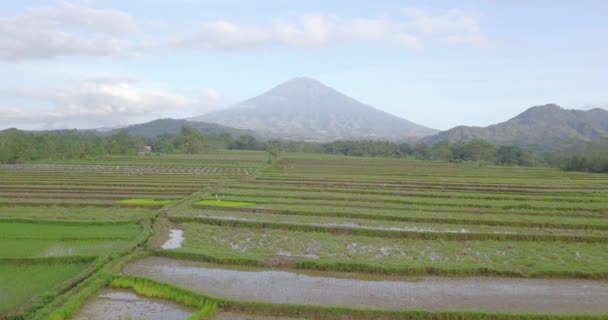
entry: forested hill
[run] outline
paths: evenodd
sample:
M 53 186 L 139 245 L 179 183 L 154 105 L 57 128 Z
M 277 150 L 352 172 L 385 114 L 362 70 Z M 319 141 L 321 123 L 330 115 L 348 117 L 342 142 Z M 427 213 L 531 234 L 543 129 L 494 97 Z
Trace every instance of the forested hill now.
M 540 106 L 532 107 L 508 121 L 485 127 L 479 127 L 459 126 L 427 138 L 422 141 L 429 143 L 448 142 L 463 142 L 470 141 L 476 138 L 484 140 L 497 145 L 511 145 L 529 146 L 533 145 L 545 150 L 555 150 L 573 145 L 578 142 L 597 140 L 608 135 L 608 110 L 597 108 L 589 110 L 568 110 L 554 104 L 548 104 Z
M 243 135 L 259 136 L 258 134 L 250 130 L 245 130 L 224 126 L 218 124 L 196 121 L 191 121 L 179 119 L 159 119 L 147 123 L 137 124 L 105 131 L 95 130 L 94 132 L 107 136 L 111 136 L 125 130 L 130 135 L 148 138 L 153 138 L 162 135 L 172 135 L 179 134 L 183 127 L 189 127 L 206 136 L 214 136 L 216 137 L 227 134 L 236 137 Z

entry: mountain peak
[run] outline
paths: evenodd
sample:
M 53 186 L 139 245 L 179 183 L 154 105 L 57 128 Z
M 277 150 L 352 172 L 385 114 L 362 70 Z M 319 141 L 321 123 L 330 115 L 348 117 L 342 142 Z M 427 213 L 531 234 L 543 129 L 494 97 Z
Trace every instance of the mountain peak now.
M 401 140 L 433 134 L 438 131 L 420 125 L 376 109 L 345 95 L 315 79 L 304 77 L 297 77 L 280 84 L 261 95 L 251 98 L 229 108 L 204 115 L 194 119 L 221 124 L 237 128 L 254 130 L 276 138 L 315 141 L 327 141 L 345 139 L 378 139 Z
M 321 82 L 315 79 L 307 77 L 295 77 L 280 84 L 271 89 L 267 93 L 271 94 L 284 95 L 293 95 L 314 94 L 318 93 L 322 91 L 336 91 Z

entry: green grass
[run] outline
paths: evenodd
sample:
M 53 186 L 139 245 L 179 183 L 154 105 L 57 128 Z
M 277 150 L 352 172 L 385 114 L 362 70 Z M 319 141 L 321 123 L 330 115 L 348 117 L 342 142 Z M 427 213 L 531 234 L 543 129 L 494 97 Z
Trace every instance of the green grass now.
M 119 204 L 125 205 L 146 206 L 166 206 L 176 201 L 172 200 L 165 200 L 146 198 L 136 198 L 134 199 L 127 199 L 118 201 Z
M 226 200 L 222 200 L 204 199 L 206 200 L 201 200 L 196 202 L 195 205 L 202 206 L 226 207 L 229 208 L 239 208 L 250 207 L 255 205 L 257 204 L 252 202 L 236 201 Z
M 0 265 L 0 314 L 7 312 L 27 302 L 33 297 L 43 295 L 65 282 L 74 277 L 86 268 L 89 264 L 74 263 L 70 264 L 32 265 Z

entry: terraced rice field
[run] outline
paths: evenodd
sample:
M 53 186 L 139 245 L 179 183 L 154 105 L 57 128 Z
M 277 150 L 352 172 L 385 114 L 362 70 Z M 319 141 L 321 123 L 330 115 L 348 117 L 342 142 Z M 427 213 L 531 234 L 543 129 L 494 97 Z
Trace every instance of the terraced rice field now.
M 154 308 L 167 308 L 165 319 L 203 318 L 234 319 L 592 319 L 608 318 L 608 179 L 607 175 L 565 172 L 544 168 L 496 167 L 398 159 L 341 157 L 288 153 L 269 166 L 264 152 L 224 152 L 206 156 L 113 157 L 13 168 L 0 168 L 0 243 L 0 266 L 49 266 L 50 284 L 43 284 L 54 294 L 27 297 L 4 307 L 4 314 L 23 314 L 34 319 L 92 318 L 90 312 L 114 306 L 112 316 L 159 317 Z M 64 273 L 57 273 L 57 265 L 75 266 Z M 213 174 L 202 174 L 203 168 L 223 168 Z M 132 165 L 137 168 L 107 169 Z
M 230 163 L 222 160 L 206 164 L 201 159 L 182 157 L 153 159 L 124 157 L 114 161 L 102 160 L 106 164 L 75 163 L 0 165 L 0 318 L 31 318 L 53 301 L 90 282 L 98 281 L 108 265 L 137 250 L 146 244 L 163 207 L 176 203 L 228 177 L 249 176 L 256 170 L 252 167 L 238 166 L 218 166 L 219 162 Z

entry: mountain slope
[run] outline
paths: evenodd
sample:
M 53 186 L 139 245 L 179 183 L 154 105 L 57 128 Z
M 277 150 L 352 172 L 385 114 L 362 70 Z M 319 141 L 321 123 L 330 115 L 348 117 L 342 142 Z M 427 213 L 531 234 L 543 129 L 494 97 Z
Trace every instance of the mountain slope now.
M 171 119 L 159 119 L 147 123 L 131 125 L 126 127 L 99 132 L 104 135 L 112 135 L 122 131 L 127 131 L 130 135 L 151 138 L 166 134 L 178 134 L 184 126 L 192 128 L 200 132 L 205 135 L 212 136 L 218 136 L 222 134 L 229 134 L 234 137 L 248 134 L 256 136 L 256 135 L 253 131 L 237 129 L 220 125 L 213 123 L 209 123 L 194 121 Z
M 366 105 L 336 91 L 315 80 L 307 78 L 295 78 L 279 85 L 264 94 L 247 100 L 227 109 L 210 113 L 193 119 L 244 129 L 248 129 L 266 133 L 270 136 L 280 138 L 313 141 L 326 141 L 344 139 L 381 139 L 398 140 L 429 135 L 438 131 L 414 123 Z
M 538 145 L 544 148 L 551 149 L 577 141 L 589 141 L 608 136 L 608 111 L 598 108 L 587 110 L 570 110 L 564 109 L 554 104 L 545 105 L 532 107 L 508 121 L 486 127 L 477 127 L 459 126 L 449 130 L 441 132 L 424 140 L 426 142 L 434 143 L 446 141 L 451 142 L 459 142 L 468 141 L 474 138 L 480 138 L 496 144 Z

